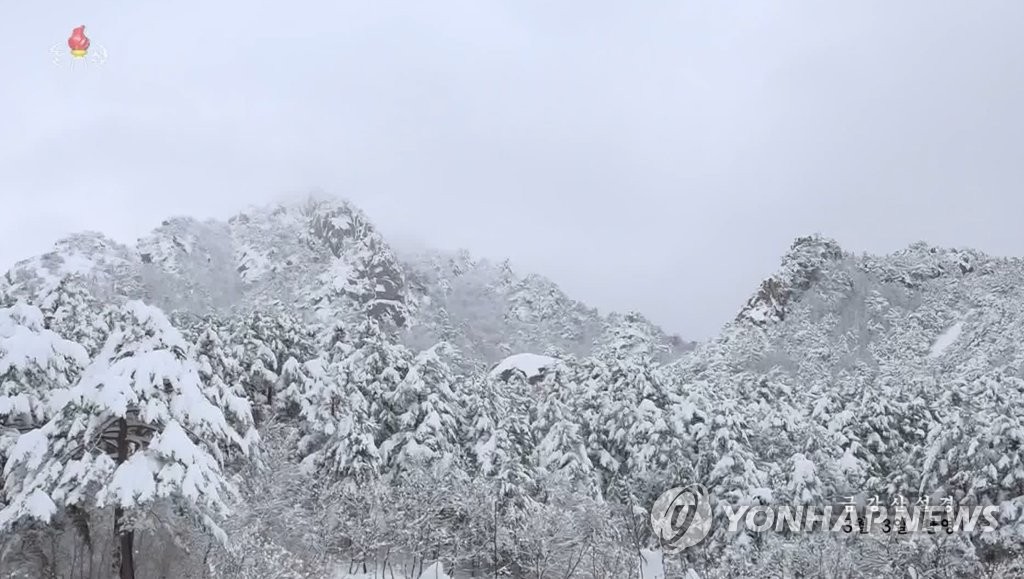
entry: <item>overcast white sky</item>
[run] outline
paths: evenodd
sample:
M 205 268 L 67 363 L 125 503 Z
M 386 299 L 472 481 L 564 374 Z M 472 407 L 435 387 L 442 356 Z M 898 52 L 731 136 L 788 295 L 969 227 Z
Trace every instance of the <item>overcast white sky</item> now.
M 129 243 L 174 213 L 216 218 L 290 192 L 316 187 L 353 199 L 389 234 L 448 249 L 464 245 L 483 257 L 510 257 L 521 269 L 547 274 L 579 298 L 605 309 L 638 309 L 682 336 L 705 339 L 736 313 L 795 237 L 816 231 L 836 238 L 850 251 L 890 252 L 917 240 L 1024 256 L 1024 32 L 1024 2 L 904 0 L 766 2 L 538 0 L 207 2 L 184 0 L 163 3 L 94 0 L 87 2 L 6 2 L 0 15 L 0 267 L 47 249 L 57 238 L 79 229 L 96 229 Z M 79 26 L 110 55 L 104 66 L 73 70 L 52 64 L 50 50 Z

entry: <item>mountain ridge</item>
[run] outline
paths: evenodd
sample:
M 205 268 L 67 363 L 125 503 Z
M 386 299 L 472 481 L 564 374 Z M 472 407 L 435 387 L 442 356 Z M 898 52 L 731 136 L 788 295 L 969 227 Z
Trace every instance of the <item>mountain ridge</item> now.
M 445 336 L 475 359 L 492 364 L 517 351 L 553 349 L 585 355 L 614 314 L 604 314 L 567 296 L 556 283 L 541 275 L 515 273 L 510 263 L 477 259 L 465 250 L 448 252 L 425 248 L 394 250 L 361 209 L 346 200 L 320 193 L 247 208 L 224 220 L 178 216 L 168 218 L 134 244 L 120 243 L 99 232 L 83 232 L 60 239 L 49 252 L 17 262 L 2 279 L 9 292 L 41 301 L 65 275 L 82 276 L 95 294 L 105 300 L 143 299 L 167 311 L 201 314 L 283 307 L 295 308 L 312 321 L 347 319 L 361 312 L 394 320 L 411 344 L 425 346 Z M 675 357 L 692 348 L 692 344 L 652 326 Z
M 834 364 L 843 356 L 877 367 L 911 369 L 955 359 L 964 364 L 970 353 L 967 348 L 983 343 L 997 344 L 1005 363 L 1024 364 L 1024 349 L 1012 345 L 1024 342 L 1024 315 L 1016 305 L 1024 302 L 1024 259 L 992 256 L 971 249 L 934 247 L 920 241 L 886 256 L 844 252 L 834 240 L 817 235 L 797 238 L 777 272 L 765 280 L 732 321 L 714 338 L 699 345 L 690 360 L 705 364 L 728 357 L 739 367 L 751 362 L 750 351 L 772 361 L 748 367 L 759 371 L 795 364 L 793 353 L 803 348 L 819 352 Z M 960 334 L 939 353 L 929 358 L 941 337 L 959 323 Z M 737 342 L 747 343 L 744 349 L 730 345 Z

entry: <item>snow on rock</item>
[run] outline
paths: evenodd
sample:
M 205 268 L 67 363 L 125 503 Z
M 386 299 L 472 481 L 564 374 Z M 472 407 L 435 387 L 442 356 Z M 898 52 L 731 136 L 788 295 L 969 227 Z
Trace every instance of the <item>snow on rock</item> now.
M 320 280 L 323 285 L 329 287 L 337 292 L 357 291 L 357 273 L 351 264 L 342 259 L 337 258 L 332 260 L 326 271 L 321 275 Z
M 493 377 L 500 377 L 513 370 L 518 370 L 524 373 L 528 379 L 542 375 L 545 370 L 557 364 L 559 360 L 552 357 L 528 353 L 523 353 L 510 356 L 495 366 L 491 371 L 490 375 Z
M 236 268 L 244 283 L 254 283 L 268 273 L 272 271 L 273 262 L 269 252 L 263 251 L 256 247 L 245 244 L 240 244 L 235 250 L 235 259 L 237 264 Z
M 97 266 L 94 260 L 80 252 L 73 253 L 61 256 L 61 262 L 59 266 L 58 272 L 60 276 L 71 275 L 86 275 L 92 272 Z
M 135 257 L 129 248 L 95 232 L 86 232 L 69 236 L 56 242 L 52 250 L 44 254 L 17 262 L 3 277 L 0 285 L 6 285 L 9 292 L 17 298 L 29 300 L 33 303 L 43 303 L 65 278 L 72 276 L 87 279 L 90 289 L 107 297 L 116 287 L 127 291 L 133 289 L 131 271 L 135 264 Z
M 942 356 L 949 347 L 958 340 L 963 330 L 963 322 L 959 321 L 952 326 L 939 336 L 933 344 L 928 357 L 935 358 Z

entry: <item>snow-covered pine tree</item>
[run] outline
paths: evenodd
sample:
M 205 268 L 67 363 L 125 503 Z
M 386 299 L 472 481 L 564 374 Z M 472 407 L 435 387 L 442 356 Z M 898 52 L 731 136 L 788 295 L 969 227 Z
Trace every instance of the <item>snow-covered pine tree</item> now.
M 390 475 L 407 471 L 428 469 L 436 464 L 443 467 L 454 465 L 459 445 L 459 415 L 456 394 L 453 390 L 456 380 L 453 372 L 445 359 L 452 349 L 447 343 L 441 343 L 418 354 L 412 362 L 408 371 L 395 390 L 384 393 L 387 410 L 382 424 L 388 437 L 381 446 L 385 469 Z
M 252 406 L 243 386 L 245 373 L 244 366 L 238 358 L 239 349 L 230 347 L 230 335 L 225 325 L 210 318 L 202 327 L 195 345 L 195 352 L 201 378 L 207 387 L 211 399 L 222 411 L 230 426 L 237 432 L 241 433 L 250 447 L 260 439 L 253 420 Z
M 394 391 L 408 371 L 408 354 L 404 347 L 389 341 L 375 320 L 367 319 L 354 333 L 354 345 L 347 342 L 346 333 L 337 328 L 327 339 L 327 349 L 320 358 L 301 366 L 290 365 L 286 395 L 289 402 L 298 406 L 306 431 L 301 450 L 306 455 L 303 464 L 306 469 L 324 474 L 348 486 L 364 483 L 381 473 L 380 445 L 383 441 L 382 421 L 386 418 L 384 394 Z
M 659 342 L 656 336 L 657 328 L 648 320 L 635 311 L 624 314 L 614 314 L 609 317 L 603 334 L 596 341 L 594 355 L 606 361 L 610 360 L 629 359 L 645 365 L 649 365 L 657 361 L 659 356 L 667 350 L 667 345 Z
M 562 362 L 546 370 L 538 389 L 540 393 L 532 426 L 537 443 L 534 460 L 546 479 L 556 483 L 563 482 L 571 489 L 592 498 L 600 495 L 593 464 L 590 460 L 577 406 L 580 395 L 579 385 L 573 381 L 573 372 Z
M 284 364 L 289 359 L 293 358 L 301 362 L 311 359 L 315 353 L 318 326 L 314 326 L 307 323 L 296 313 L 285 310 L 276 311 L 271 320 L 273 324 L 271 332 L 265 332 L 274 338 L 270 345 L 280 364 Z M 281 367 L 279 367 L 274 370 L 280 374 Z
M 76 507 L 113 508 L 116 573 L 123 579 L 134 578 L 134 531 L 155 503 L 169 503 L 198 520 L 223 540 L 215 519 L 227 511 L 225 500 L 233 490 L 221 468 L 220 447 L 232 443 L 245 450 L 245 439 L 231 428 L 202 378 L 188 344 L 158 309 L 133 300 L 117 310 L 112 316 L 114 331 L 101 351 L 70 390 L 63 405 L 44 426 L 19 436 L 5 468 L 5 490 L 11 501 L 0 513 L 0 527 L 6 529 L 23 518 L 51 521 L 62 509 Z
M 53 410 L 53 404 L 60 400 L 88 362 L 87 352 L 81 345 L 64 339 L 55 333 L 44 328 L 44 314 L 34 306 L 12 301 L 11 306 L 0 309 L 0 474 L 5 467 L 7 454 L 21 434 L 39 426 L 48 420 Z M 40 525 L 31 525 L 16 534 L 9 534 L 3 548 L 16 545 L 15 549 L 31 560 L 36 572 L 44 574 L 54 573 L 53 563 L 40 546 L 47 542 L 47 530 Z M 0 507 L 8 505 L 8 499 L 0 485 Z M 16 568 L 17 564 L 7 558 L 6 562 Z
M 320 406 L 320 410 L 327 410 L 327 416 L 322 416 L 323 421 L 315 427 L 323 434 L 323 444 L 302 462 L 307 471 L 329 476 L 349 488 L 354 488 L 378 476 L 381 469 L 381 459 L 377 440 L 380 429 L 372 414 L 369 402 L 354 382 L 341 378 L 341 392 L 331 392 L 320 399 L 330 406 Z
M 0 464 L 5 450 L 16 437 L 18 432 L 25 432 L 46 422 L 52 414 L 52 403 L 59 403 L 66 394 L 66 389 L 71 385 L 88 362 L 86 350 L 79 344 L 65 339 L 45 327 L 43 311 L 21 302 L 9 307 L 0 309 L 0 432 Z
M 666 379 L 656 362 L 661 347 L 652 334 L 649 323 L 637 314 L 629 314 L 613 320 L 595 354 L 595 360 L 585 361 L 581 368 L 585 376 L 582 395 L 585 410 L 595 426 L 588 436 L 592 460 L 602 468 L 606 493 L 614 483 L 616 494 L 626 493 L 620 499 L 649 504 L 661 492 L 657 489 L 671 483 L 683 461 L 682 433 L 669 420 L 671 411 L 678 398 L 670 392 Z
M 516 501 L 536 494 L 536 466 L 533 460 L 536 447 L 536 441 L 531 427 L 532 415 L 536 400 L 533 394 L 533 388 L 524 374 L 519 372 L 514 372 L 505 380 L 501 380 L 494 376 L 488 376 L 489 389 L 496 402 L 492 407 L 496 412 L 497 458 L 495 476 L 506 489 L 505 495 Z
M 469 382 L 462 398 L 466 420 L 463 425 L 463 439 L 469 470 L 482 486 L 492 489 L 494 548 L 492 565 L 499 566 L 503 562 L 517 564 L 514 553 L 519 534 L 523 531 L 529 504 L 537 497 L 537 469 L 533 460 L 536 446 L 531 427 L 530 408 L 533 402 L 529 394 L 529 385 L 522 372 L 510 372 L 505 380 L 492 374 L 478 377 Z
M 279 379 L 281 387 L 278 395 L 283 407 L 284 416 L 291 418 L 297 418 L 302 412 L 302 400 L 303 394 L 311 389 L 312 377 L 310 367 L 315 366 L 322 372 L 323 366 L 321 357 L 302 363 L 293 358 L 289 358 L 283 366 Z
M 1016 368 L 986 373 L 973 379 L 952 381 L 936 403 L 944 413 L 940 423 L 932 427 L 927 445 L 920 448 L 917 454 L 922 476 L 917 494 L 932 497 L 937 504 L 941 498 L 950 497 L 957 506 L 999 506 L 999 526 L 996 532 L 973 536 L 981 556 L 1018 552 L 1024 545 L 1024 463 L 1021 450 L 1024 446 L 1024 380 L 1018 377 Z
M 397 342 L 385 324 L 372 317 L 366 316 L 352 332 L 353 351 L 345 363 L 345 373 L 369 404 L 369 410 L 377 423 L 382 425 L 390 411 L 387 405 L 387 397 L 398 389 L 399 385 L 408 373 L 413 356 L 409 349 Z M 378 442 L 383 442 L 384 431 Z
M 81 344 L 91 356 L 96 355 L 105 342 L 110 330 L 103 315 L 104 305 L 90 291 L 86 280 L 79 275 L 70 275 L 63 278 L 54 289 L 43 297 L 40 308 L 44 313 L 46 327 Z
M 294 315 L 273 309 L 268 311 L 255 310 L 235 321 L 234 335 L 230 341 L 242 345 L 245 371 L 244 384 L 251 401 L 258 406 L 257 417 L 261 418 L 273 411 L 276 404 L 277 391 L 283 387 L 280 376 L 286 363 L 291 359 L 302 362 L 312 359 L 315 346 L 314 334 Z
M 916 469 L 907 469 L 918 449 L 927 448 L 927 435 L 939 421 L 932 406 L 934 402 L 928 400 L 939 389 L 933 377 L 901 371 L 884 373 L 875 379 L 872 388 L 859 398 L 848 401 L 849 414 L 853 416 L 853 447 L 850 454 L 859 459 L 867 479 L 861 490 L 889 496 L 914 496 L 918 491 L 921 473 Z
M 492 475 L 495 470 L 494 462 L 497 443 L 497 422 L 502 409 L 492 390 L 493 384 L 482 375 L 472 377 L 460 394 L 461 413 L 464 417 L 460 436 L 472 475 L 485 477 Z
M 257 420 L 264 419 L 273 405 L 275 391 L 279 377 L 278 372 L 279 358 L 273 347 L 275 339 L 274 328 L 267 314 L 257 311 L 251 313 L 240 321 L 240 326 L 233 339 L 244 348 L 244 385 L 249 397 L 259 409 L 256 413 Z
M 613 441 L 616 433 L 615 425 L 605 421 L 611 412 L 612 402 L 612 393 L 609 388 L 608 369 L 601 361 L 592 356 L 581 359 L 574 369 L 574 380 L 579 386 L 579 393 L 575 401 L 575 406 L 580 420 L 581 432 L 586 444 L 586 448 L 597 479 L 601 497 L 605 494 L 610 482 L 616 479 L 622 467 L 622 457 Z
M 279 394 L 287 417 L 300 418 L 299 431 L 301 435 L 297 449 L 300 457 L 308 457 L 321 448 L 331 427 L 338 418 L 344 398 L 342 364 L 351 354 L 353 349 L 347 341 L 347 334 L 342 323 L 337 323 L 321 340 L 320 355 L 301 364 L 293 357 L 288 359 L 282 368 L 280 379 L 281 389 Z
M 339 377 L 328 375 L 329 363 L 324 355 L 302 364 L 292 361 L 285 365 L 282 374 L 281 400 L 284 405 L 285 416 L 300 419 L 299 430 L 301 434 L 296 450 L 301 457 L 307 457 L 319 449 L 323 444 L 328 432 L 340 412 L 343 396 Z
M 713 463 L 701 481 L 713 492 L 712 503 L 716 517 L 725 517 L 725 504 L 738 505 L 753 505 L 771 503 L 774 497 L 772 491 L 768 486 L 770 475 L 778 469 L 764 462 L 752 449 L 752 438 L 755 434 L 751 427 L 751 420 L 745 412 L 745 401 L 726 398 L 717 398 L 712 402 L 715 413 L 708 426 L 710 431 L 705 441 L 706 449 L 702 453 L 712 458 Z M 732 534 L 722 532 L 720 526 L 714 527 L 707 547 L 715 550 L 727 547 L 741 559 L 746 553 L 743 548 L 750 538 L 746 533 Z M 805 462 L 799 461 L 793 468 L 803 468 L 807 466 Z M 801 472 L 796 476 L 804 476 L 807 472 Z

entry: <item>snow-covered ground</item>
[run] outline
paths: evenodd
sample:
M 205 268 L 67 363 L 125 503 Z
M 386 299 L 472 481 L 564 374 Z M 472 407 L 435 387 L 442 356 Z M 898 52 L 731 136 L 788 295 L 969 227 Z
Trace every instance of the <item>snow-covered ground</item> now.
M 640 565 L 640 579 L 665 579 L 665 574 L 663 553 L 659 551 L 649 550 L 646 549 L 640 552 L 642 557 Z
M 418 579 L 453 579 L 453 577 L 447 574 L 444 569 L 442 564 L 438 562 L 431 565 L 424 570 Z M 379 579 L 382 574 L 364 573 L 356 574 L 342 573 L 335 578 L 338 579 Z M 390 569 L 386 572 L 386 577 L 397 579 L 408 579 L 405 575 L 397 571 L 392 574 Z
M 659 551 L 646 549 L 641 552 L 642 558 L 639 567 L 639 579 L 666 579 L 663 553 Z M 425 569 L 417 579 L 462 579 L 447 574 L 441 563 L 434 563 Z M 335 579 L 378 579 L 381 574 L 366 573 L 355 574 L 341 573 Z M 387 578 L 402 579 L 408 579 L 405 575 L 397 571 L 392 575 L 390 569 L 386 573 Z

